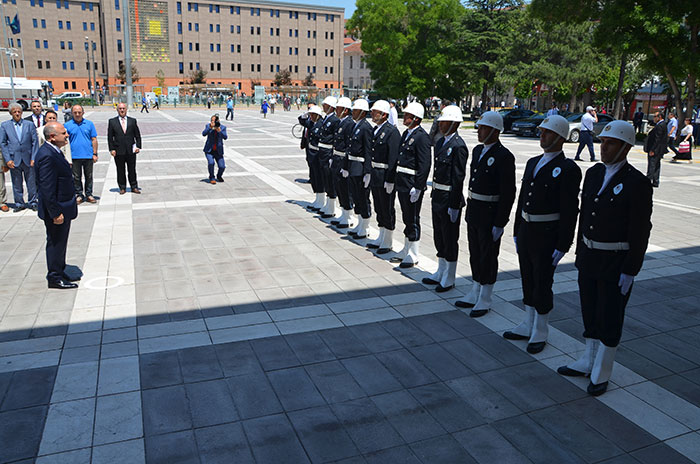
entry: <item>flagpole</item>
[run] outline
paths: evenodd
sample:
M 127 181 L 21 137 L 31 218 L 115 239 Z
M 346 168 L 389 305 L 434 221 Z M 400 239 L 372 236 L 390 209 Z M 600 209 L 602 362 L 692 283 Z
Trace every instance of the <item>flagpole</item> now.
M 22 61 L 22 67 L 24 71 L 24 78 L 27 79 L 26 63 L 24 57 L 24 53 L 23 49 L 24 49 L 23 45 L 19 47 L 17 47 L 21 49 Z M 16 16 L 18 16 L 18 8 L 16 5 Z M 21 41 L 21 36 L 20 39 Z
M 11 53 L 7 45 L 9 45 L 8 40 L 6 28 L 7 24 L 6 23 L 4 7 L 3 3 L 0 0 L 0 13 L 2 16 L 4 41 L 6 46 L 4 51 L 7 58 L 10 77 L 11 90 L 13 103 L 16 102 L 15 90 L 13 74 L 12 65 L 10 55 Z

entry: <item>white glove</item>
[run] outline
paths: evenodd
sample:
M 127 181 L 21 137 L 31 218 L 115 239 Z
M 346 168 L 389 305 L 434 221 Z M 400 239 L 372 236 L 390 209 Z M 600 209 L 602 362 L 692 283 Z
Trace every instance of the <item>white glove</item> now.
M 517 237 L 515 236 L 514 235 L 513 240 L 515 245 L 516 251 L 517 254 L 518 252 Z
M 566 253 L 556 249 L 555 249 L 552 255 L 552 266 L 556 267 L 565 254 Z
M 369 187 L 371 176 L 371 175 L 372 174 L 368 173 L 364 175 L 363 180 L 364 187 L 365 189 Z
M 493 228 L 492 226 L 492 237 L 494 242 L 498 241 L 503 234 L 504 233 L 504 229 L 503 228 L 494 226 Z
M 394 184 L 392 183 L 385 182 L 384 184 L 384 188 L 385 188 L 387 194 L 391 194 L 392 193 L 394 188 Z
M 452 223 L 455 223 L 458 219 L 460 209 L 456 209 L 448 208 L 448 214 Z
M 420 196 L 421 191 L 414 189 L 416 188 L 412 187 L 409 193 L 410 195 L 410 202 L 413 203 L 417 202 Z
M 327 160 L 329 161 L 329 167 L 332 167 L 333 160 L 331 159 Z
M 627 295 L 631 287 L 634 280 L 634 276 L 629 275 L 622 273 L 620 276 L 619 283 L 618 281 L 618 286 L 621 287 L 621 291 L 622 295 Z
M 340 172 L 343 178 L 347 178 L 349 175 L 349 171 L 345 170 L 346 169 L 341 169 Z

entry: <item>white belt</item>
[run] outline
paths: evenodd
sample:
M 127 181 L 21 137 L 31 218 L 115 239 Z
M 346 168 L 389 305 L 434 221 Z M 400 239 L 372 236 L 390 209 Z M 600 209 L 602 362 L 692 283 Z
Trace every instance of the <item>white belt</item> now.
M 346 153 L 338 150 L 334 150 L 334 154 L 335 156 L 344 157 L 346 156 Z
M 450 185 L 440 184 L 435 182 L 433 182 L 432 185 L 433 189 L 445 191 L 449 192 L 450 190 L 451 192 L 452 186 Z
M 371 164 L 373 168 L 382 169 L 388 169 L 389 167 L 389 165 L 387 164 L 375 162 L 373 161 Z
M 471 192 L 473 191 L 468 191 L 468 198 L 480 201 L 489 202 L 498 202 L 501 196 L 497 195 L 484 195 L 476 193 Z
M 309 149 L 318 151 L 319 150 L 318 146 L 309 145 Z
M 402 173 L 410 175 L 416 175 L 416 170 L 400 166 L 397 166 L 397 171 L 398 173 Z
M 596 250 L 615 251 L 629 250 L 630 246 L 628 242 L 599 242 L 591 240 L 584 236 L 583 237 L 583 241 L 586 246 L 590 249 Z
M 321 148 L 328 149 L 332 149 L 333 147 L 333 145 L 331 144 L 320 143 L 317 145 Z
M 359 162 L 364 163 L 365 161 L 366 160 L 362 157 L 360 157 L 349 155 L 348 156 L 348 160 L 351 161 Z
M 556 221 L 560 219 L 560 213 L 542 214 L 537 215 L 531 214 L 521 211 L 521 215 L 524 220 L 528 222 L 551 222 Z

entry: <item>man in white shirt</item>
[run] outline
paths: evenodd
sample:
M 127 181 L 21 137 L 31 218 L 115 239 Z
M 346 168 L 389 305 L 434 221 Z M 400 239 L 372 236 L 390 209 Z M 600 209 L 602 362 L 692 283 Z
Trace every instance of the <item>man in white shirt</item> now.
M 552 104 L 551 108 L 546 114 L 547 118 L 548 117 L 555 115 L 558 115 L 558 111 L 557 104 L 554 102 L 552 102 Z
M 398 123 L 398 114 L 395 105 L 395 100 L 391 100 L 390 103 L 390 111 L 389 115 L 388 120 L 389 123 L 396 127 Z
M 580 154 L 584 147 L 587 146 L 590 154 L 590 161 L 592 162 L 596 161 L 593 142 L 593 126 L 598 120 L 595 108 L 589 105 L 586 109 L 586 114 L 584 114 L 581 120 L 581 125 L 579 139 L 579 144 L 575 158 L 576 161 L 581 161 Z

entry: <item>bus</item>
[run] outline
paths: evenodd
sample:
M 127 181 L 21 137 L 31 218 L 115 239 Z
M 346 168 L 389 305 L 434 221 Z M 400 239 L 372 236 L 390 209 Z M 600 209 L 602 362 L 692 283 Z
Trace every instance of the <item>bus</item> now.
M 14 78 L 15 99 L 22 107 L 24 111 L 28 110 L 32 101 L 37 101 L 41 102 L 45 101 L 49 91 L 49 85 L 47 81 L 35 80 L 20 78 Z M 12 102 L 13 104 L 11 83 L 9 77 L 0 77 L 0 109 L 7 110 Z

